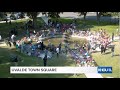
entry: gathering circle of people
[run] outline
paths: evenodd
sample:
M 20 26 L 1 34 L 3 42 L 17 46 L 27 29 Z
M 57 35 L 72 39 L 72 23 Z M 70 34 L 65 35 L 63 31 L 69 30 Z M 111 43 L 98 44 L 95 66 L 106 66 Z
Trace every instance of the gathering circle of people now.
M 52 55 L 55 54 L 56 54 L 57 57 L 59 57 L 59 55 L 62 51 L 63 50 L 62 45 L 62 41 L 57 44 L 59 45 L 55 46 L 54 43 L 53 45 L 49 38 L 51 38 L 55 37 L 57 33 L 62 34 L 65 32 L 70 32 L 71 37 L 72 36 L 76 36 L 87 39 L 88 42 L 83 44 L 82 46 L 75 43 L 74 43 L 76 48 L 77 46 L 78 48 L 77 50 L 73 50 L 67 45 L 68 43 L 65 44 L 66 55 L 68 51 L 71 56 L 71 58 L 75 60 L 77 65 L 79 63 L 80 66 L 95 66 L 95 60 L 91 57 L 90 53 L 98 48 L 100 49 L 101 53 L 101 54 L 105 53 L 108 48 L 111 48 L 112 56 L 113 58 L 114 54 L 115 46 L 113 43 L 114 39 L 114 32 L 112 35 L 112 41 L 110 35 L 107 33 L 105 29 L 100 29 L 97 31 L 93 31 L 95 32 L 90 31 L 90 29 L 84 31 L 82 30 L 78 30 L 76 29 L 77 25 L 75 24 L 75 20 L 73 23 L 67 24 L 63 24 L 60 22 L 53 22 L 50 20 L 49 19 L 48 26 L 47 25 L 43 26 L 50 32 L 46 33 L 45 30 L 41 30 L 37 32 L 34 30 L 29 30 L 29 28 L 26 28 L 26 33 L 24 37 L 19 40 L 16 39 L 17 35 L 15 29 L 13 34 L 13 31 L 10 36 L 5 41 L 5 43 L 11 47 L 13 42 L 13 44 L 17 49 L 18 50 L 22 53 L 24 53 L 30 56 L 34 56 L 42 58 L 44 62 L 44 66 L 48 65 L 47 64 L 47 59 L 52 58 Z M 48 45 L 45 45 L 44 43 L 44 39 L 48 39 Z M 2 38 L 0 34 L 0 39 L 1 41 L 1 37 Z

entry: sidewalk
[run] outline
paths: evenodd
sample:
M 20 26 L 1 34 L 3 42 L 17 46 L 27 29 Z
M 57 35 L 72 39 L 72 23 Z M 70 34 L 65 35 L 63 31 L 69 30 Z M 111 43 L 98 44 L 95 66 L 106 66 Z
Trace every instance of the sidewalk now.
M 97 74 L 89 73 L 85 73 L 85 76 L 88 78 L 103 78 L 101 74 Z
M 6 21 L 0 21 L 0 23 L 6 23 Z M 15 20 L 11 20 L 11 22 L 17 21 Z M 28 19 L 28 17 L 27 17 L 23 19 Z M 24 20 L 22 19 L 16 19 L 19 20 Z M 8 20 L 8 22 L 9 22 L 9 21 Z

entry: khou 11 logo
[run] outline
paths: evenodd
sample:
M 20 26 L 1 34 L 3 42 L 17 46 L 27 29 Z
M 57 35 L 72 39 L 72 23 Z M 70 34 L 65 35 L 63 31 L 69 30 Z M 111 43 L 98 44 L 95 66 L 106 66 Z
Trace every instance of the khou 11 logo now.
M 112 73 L 112 67 L 98 67 L 98 70 L 97 68 L 98 73 Z

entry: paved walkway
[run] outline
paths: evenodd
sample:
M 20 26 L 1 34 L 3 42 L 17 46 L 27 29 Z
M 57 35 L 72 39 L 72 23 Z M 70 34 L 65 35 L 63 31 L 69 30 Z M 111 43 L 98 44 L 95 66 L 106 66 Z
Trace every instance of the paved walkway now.
M 88 78 L 103 78 L 101 74 L 95 74 L 91 73 L 87 73 L 84 75 Z
M 3 47 L 7 45 L 2 41 L 0 41 L 0 47 Z
M 41 16 L 41 17 L 46 24 L 48 25 L 48 17 L 46 16 Z
M 21 20 L 28 19 L 28 17 L 27 17 L 23 19 L 16 19 L 20 21 Z M 6 21 L 0 21 L 0 23 L 6 23 Z M 15 20 L 11 20 L 11 22 L 17 21 Z M 9 21 L 8 20 L 8 22 L 9 22 Z

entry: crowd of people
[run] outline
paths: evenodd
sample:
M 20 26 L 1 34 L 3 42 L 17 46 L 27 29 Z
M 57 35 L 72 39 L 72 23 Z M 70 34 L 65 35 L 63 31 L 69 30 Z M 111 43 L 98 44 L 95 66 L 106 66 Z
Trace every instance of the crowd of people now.
M 24 53 L 30 56 L 42 57 L 40 58 L 45 59 L 43 58 L 47 56 L 47 58 L 52 58 L 53 54 L 56 54 L 57 57 L 59 57 L 59 55 L 61 52 L 61 43 L 60 43 L 56 46 L 50 42 L 49 38 L 48 41 L 48 45 L 46 45 L 44 44 L 44 40 L 38 39 L 38 37 L 36 37 L 36 35 L 37 33 L 38 35 L 38 31 L 36 34 L 34 32 L 31 32 L 30 35 L 30 37 L 24 37 L 20 40 L 17 40 L 16 43 L 16 48 L 22 53 Z
M 102 50 L 100 50 L 102 55 L 104 52 L 105 54 L 107 47 L 108 49 L 111 45 L 111 44 L 114 40 L 114 33 L 113 33 L 111 38 L 110 36 L 106 31 L 106 30 L 101 28 L 100 30 L 92 32 L 90 30 L 86 31 L 78 31 L 73 33 L 73 35 L 76 35 L 82 38 L 86 38 L 88 40 L 90 47 L 94 50 L 96 50 L 97 47 Z
M 106 32 L 105 28 L 103 31 L 102 27 L 100 30 L 93 32 L 89 31 L 91 30 L 83 31 L 78 31 L 73 29 L 72 34 L 74 35 L 78 35 L 79 37 L 86 38 L 88 42 L 83 44 L 84 45 L 80 45 L 74 42 L 74 47 L 76 50 L 69 49 L 69 52 L 71 56 L 71 58 L 75 60 L 76 64 L 76 65 L 90 67 L 88 66 L 92 67 L 96 66 L 96 62 L 95 61 L 91 56 L 92 51 L 96 50 L 96 48 L 99 48 L 101 52 L 101 54 L 105 54 L 107 49 L 111 49 L 112 55 L 111 54 L 112 58 L 114 56 L 115 44 L 113 43 L 114 41 L 114 33 L 112 33 L 112 37 L 110 37 L 110 35 Z
M 69 50 L 69 52 L 71 56 L 72 59 L 75 60 L 76 64 L 77 65 L 81 67 L 95 67 L 96 65 L 95 61 L 85 49 L 81 48 L 79 48 L 79 51 L 71 50 Z
M 114 32 L 112 35 L 112 41 L 110 36 L 106 31 L 107 30 L 103 29 L 102 28 L 97 31 L 92 32 L 90 29 L 82 31 L 83 30 L 77 30 L 76 27 L 77 26 L 75 22 L 77 21 L 75 20 L 69 24 L 64 24 L 60 22 L 56 22 L 49 20 L 48 25 L 48 26 L 45 25 L 46 29 L 45 27 L 46 30 L 41 30 L 37 32 L 34 30 L 30 30 L 26 25 L 26 35 L 22 38 L 19 40 L 16 39 L 17 34 L 18 34 L 16 29 L 11 30 L 9 36 L 5 41 L 7 45 L 12 46 L 12 44 L 22 53 L 24 53 L 30 56 L 32 56 L 41 57 L 44 61 L 45 59 L 44 66 L 46 66 L 46 61 L 48 58 L 52 58 L 53 54 L 56 54 L 57 57 L 59 57 L 59 55 L 62 51 L 62 44 L 61 42 L 56 46 L 50 42 L 49 38 L 48 41 L 48 45 L 45 45 L 44 42 L 43 38 L 45 38 L 51 36 L 53 37 L 57 32 L 63 34 L 65 32 L 71 32 L 71 35 L 82 37 L 87 39 L 88 41 L 88 42 L 83 44 L 83 46 L 75 45 L 79 47 L 79 51 L 74 51 L 70 49 L 67 45 L 67 42 L 65 45 L 66 55 L 68 51 L 69 51 L 72 57 L 73 58 L 77 61 L 75 62 L 79 62 L 81 66 L 85 66 L 86 63 L 88 67 L 89 66 L 94 66 L 95 61 L 94 60 L 90 55 L 90 54 L 92 50 L 96 50 L 97 46 L 100 50 L 101 48 L 101 54 L 105 53 L 107 49 L 110 45 L 115 46 L 110 43 L 115 40 L 114 39 Z M 112 55 L 113 57 L 114 55 L 114 47 L 111 47 Z M 1 40 L 1 36 L 0 38 Z
M 67 32 L 69 28 L 75 29 L 77 25 L 76 24 L 76 20 L 77 19 L 73 20 L 74 21 L 68 24 L 63 23 L 59 21 L 52 21 L 51 18 L 48 22 L 48 27 L 50 28 L 54 28 L 56 32 L 62 33 Z

